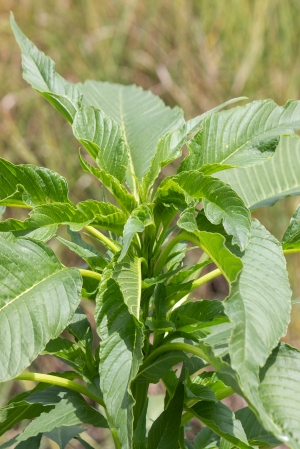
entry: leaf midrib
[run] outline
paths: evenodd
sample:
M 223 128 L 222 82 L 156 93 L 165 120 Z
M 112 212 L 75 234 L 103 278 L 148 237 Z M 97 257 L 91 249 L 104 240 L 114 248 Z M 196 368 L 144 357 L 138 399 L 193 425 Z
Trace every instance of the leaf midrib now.
M 58 274 L 64 271 L 69 270 L 69 268 L 65 267 L 61 267 L 63 268 L 59 270 L 52 273 L 48 276 L 44 278 L 29 288 L 18 295 L 10 301 L 5 304 L 1 309 L 0 307 L 0 313 L 8 306 L 10 305 L 18 299 L 22 297 L 24 295 L 31 291 L 36 287 L 42 283 L 46 281 L 57 274 Z

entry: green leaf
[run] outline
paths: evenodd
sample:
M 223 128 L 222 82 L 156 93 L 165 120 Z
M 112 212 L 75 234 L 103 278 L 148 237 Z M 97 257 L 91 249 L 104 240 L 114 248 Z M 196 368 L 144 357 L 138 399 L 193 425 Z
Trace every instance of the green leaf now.
M 123 236 L 123 247 L 121 253 L 119 257 L 119 263 L 127 253 L 131 242 L 133 238 L 136 233 L 140 233 L 144 231 L 145 227 L 149 226 L 154 225 L 154 221 L 152 209 L 147 205 L 141 205 L 134 210 L 131 214 L 124 227 Z
M 147 446 L 146 427 L 147 419 L 146 421 L 149 398 L 148 400 L 148 397 L 147 399 L 141 414 L 139 418 L 134 432 L 133 439 L 133 445 L 134 449 L 145 449 Z
M 67 82 L 67 81 L 55 72 L 55 63 L 34 45 L 21 31 L 15 22 L 13 14 L 11 12 L 11 25 L 16 39 L 22 51 L 23 78 L 35 89 L 39 92 L 71 123 L 81 100 L 81 96 L 77 86 Z
M 282 239 L 282 245 L 283 249 L 298 249 L 300 246 L 300 206 L 298 206 L 292 217 L 288 227 Z
M 49 341 L 46 346 L 42 354 L 50 354 L 55 356 L 63 360 L 67 364 L 74 368 L 77 371 L 81 371 L 82 367 L 85 363 L 86 359 L 85 354 L 82 349 L 73 343 L 69 340 L 58 337 L 58 338 Z
M 67 426 L 57 427 L 52 430 L 49 432 L 44 432 L 44 435 L 52 440 L 56 442 L 60 449 L 65 449 L 71 439 L 72 439 L 77 435 L 87 430 L 83 427 L 79 425 L 75 425 L 73 426 Z
M 6 432 L 11 429 L 21 421 L 25 419 L 30 419 L 38 417 L 41 413 L 49 411 L 54 407 L 50 406 L 43 406 L 42 404 L 36 403 L 29 404 L 26 399 L 17 402 L 13 402 L 4 407 L 0 409 L 0 435 L 2 435 Z
M 210 115 L 203 123 L 203 127 L 195 139 L 192 139 L 189 143 L 190 154 L 183 162 L 180 168 L 181 171 L 187 171 L 192 169 L 204 167 L 210 164 L 225 164 L 234 167 L 242 167 L 254 165 L 261 163 L 272 157 L 278 144 L 279 137 L 284 134 L 293 134 L 295 130 L 300 129 L 300 103 L 296 101 L 290 101 L 284 106 L 279 106 L 272 100 L 264 100 L 262 101 L 255 101 L 245 105 Z
M 161 191 L 167 185 L 176 183 L 186 196 L 186 201 L 190 203 L 189 198 L 194 198 L 199 201 L 204 199 L 204 208 L 205 214 L 209 221 L 214 224 L 218 224 L 222 222 L 225 230 L 228 234 L 233 236 L 232 244 L 237 244 L 243 251 L 248 243 L 250 232 L 250 215 L 242 200 L 238 196 L 229 186 L 212 177 L 204 175 L 200 172 L 196 171 L 188 171 L 163 181 L 157 193 L 158 199 Z
M 39 449 L 40 447 L 41 440 L 42 436 L 42 434 L 40 434 L 38 435 L 30 438 L 25 441 L 20 443 L 15 446 L 15 449 Z
M 57 230 L 58 226 L 58 225 L 54 224 L 52 225 L 48 225 L 41 228 L 33 229 L 34 230 L 28 229 L 30 230 L 11 231 L 14 237 L 18 238 L 20 237 L 27 238 L 40 241 L 45 242 L 49 241 L 55 234 Z
M 87 344 L 92 348 L 93 338 L 93 334 L 92 330 L 91 325 L 86 315 L 82 309 L 78 308 L 73 316 L 72 320 L 69 324 L 66 330 L 75 338 L 75 341 L 80 343 L 86 346 Z
M 300 352 L 295 348 L 283 343 L 279 343 L 268 359 L 266 364 L 261 371 L 260 375 L 259 396 L 264 408 L 264 414 L 257 407 L 256 410 L 259 414 L 259 418 L 265 428 L 270 431 L 283 443 L 294 449 L 299 448 L 300 442 L 300 410 L 299 406 L 300 402 L 299 388 Z M 267 417 L 263 415 L 267 413 Z
M 185 230 L 188 233 L 183 232 L 182 237 L 184 239 L 190 240 L 195 243 L 204 251 L 208 254 L 210 258 L 219 268 L 230 284 L 235 281 L 242 268 L 242 264 L 241 259 L 233 254 L 225 245 L 226 242 L 224 236 L 218 233 L 207 232 L 198 230 L 198 225 L 194 216 L 194 208 L 189 208 L 181 214 L 180 218 L 177 223 L 180 228 Z
M 24 207 L 28 206 L 32 207 L 50 202 L 58 202 L 69 203 L 68 194 L 68 186 L 65 178 L 50 170 L 42 167 L 36 167 L 32 165 L 26 164 L 15 165 L 0 158 L 0 205 L 6 205 L 20 207 Z
M 59 236 L 56 236 L 57 239 L 71 250 L 81 257 L 89 265 L 92 270 L 97 271 L 103 271 L 103 270 L 107 264 L 107 262 L 98 250 L 83 240 L 79 232 L 75 232 L 68 229 L 68 233 L 71 237 L 71 241 L 65 239 Z
M 97 298 L 96 317 L 97 331 L 101 339 L 99 373 L 100 371 L 100 384 L 106 406 L 107 419 L 110 427 L 118 436 L 122 449 L 131 449 L 133 430 L 133 406 L 134 402 L 130 388 L 131 381 L 135 378 L 143 358 L 142 352 L 143 342 L 143 333 L 141 325 L 129 311 L 120 287 L 117 281 L 112 278 L 114 271 L 111 263 L 104 271 Z
M 285 335 L 290 318 L 289 316 L 291 307 L 290 298 L 291 294 L 286 267 L 286 263 L 280 244 L 257 220 L 253 220 L 250 242 L 242 258 L 243 268 L 238 279 L 231 287 L 230 295 L 225 302 L 225 312 L 234 326 L 230 343 L 230 356 L 232 368 L 236 371 L 240 386 L 248 398 L 253 398 L 258 386 L 258 378 L 259 368 L 265 365 L 269 355 L 281 337 Z
M 23 432 L 23 433 L 18 436 L 17 441 L 19 442 L 27 440 L 30 437 L 36 436 L 40 433 L 50 432 L 54 429 L 59 428 L 62 426 L 71 426 L 83 424 L 90 424 L 96 427 L 106 428 L 107 424 L 106 419 L 95 409 L 86 403 L 83 397 L 71 396 L 64 399 L 62 399 L 50 412 L 42 414 L 28 425 Z
M 179 432 L 183 406 L 184 394 L 184 386 L 180 381 L 175 392 L 167 407 L 155 421 L 150 429 L 148 436 L 148 449 L 178 449 L 178 444 Z
M 136 86 L 126 86 L 104 82 L 88 81 L 77 86 L 83 95 L 83 102 L 87 105 L 94 106 L 115 120 L 121 127 L 125 141 L 129 148 L 129 171 L 140 180 L 148 170 L 155 152 L 158 141 L 163 135 L 171 131 L 180 127 L 184 122 L 181 110 L 177 107 L 172 109 L 166 106 L 159 97 L 155 96 L 149 91 L 145 91 Z
M 123 229 L 126 219 L 122 211 L 110 203 L 98 202 L 94 200 L 88 200 L 75 205 L 68 203 L 55 203 L 36 206 L 30 213 L 29 218 L 23 221 L 12 219 L 8 219 L 0 223 L 0 232 L 12 232 L 33 230 L 46 227 L 46 232 L 52 225 L 68 225 L 74 231 L 79 231 L 85 226 L 92 224 L 103 229 L 110 230 L 118 234 L 122 234 Z
M 197 330 L 228 321 L 228 319 L 225 315 L 222 301 L 214 300 L 202 300 L 182 305 L 177 308 L 170 314 L 169 319 L 171 321 L 175 324 L 177 330 L 188 333 L 197 331 Z
M 188 131 L 187 125 L 185 123 L 182 127 L 163 136 L 158 142 L 155 154 L 152 160 L 149 169 L 143 178 L 142 183 L 142 191 L 143 195 L 147 198 L 147 193 L 154 183 L 160 173 L 162 168 L 181 156 L 181 149 L 186 142 L 186 138 Z
M 263 206 L 271 206 L 279 200 L 288 196 L 295 196 L 300 194 L 300 183 L 298 174 L 300 170 L 300 139 L 297 137 L 290 137 L 282 136 L 274 156 L 272 159 L 254 167 L 232 169 L 224 172 L 218 173 L 217 176 L 232 187 L 244 201 L 247 206 L 251 209 L 256 209 Z
M 138 373 L 137 377 L 136 377 L 135 381 L 142 382 L 146 382 L 154 384 L 159 382 L 159 380 L 163 377 L 165 373 L 175 365 L 183 361 L 187 361 L 189 360 L 185 353 L 180 351 L 171 351 L 159 357 L 150 366 L 146 367 Z
M 135 256 L 126 256 L 121 262 L 117 262 L 114 266 L 114 270 L 112 274 L 112 278 L 117 282 L 120 287 L 124 300 L 124 301 L 128 308 L 128 311 L 138 319 L 140 314 L 141 290 L 142 279 L 141 266 L 141 259 Z
M 128 163 L 128 148 L 123 138 L 121 126 L 108 116 L 101 111 L 93 107 L 82 107 L 76 114 L 73 125 L 73 132 L 75 136 L 84 146 L 92 157 L 95 159 L 98 166 L 107 173 L 113 176 L 122 183 L 125 180 L 126 170 Z
M 1 356 L 0 377 L 1 381 L 7 380 L 16 376 L 33 361 L 44 348 L 49 340 L 58 336 L 69 323 L 80 301 L 81 277 L 77 269 L 67 268 L 60 264 L 51 249 L 43 244 L 24 239 L 9 242 L 0 236 L 0 252 L 1 256 L 0 267 L 0 348 Z M 32 267 L 38 267 L 38 270 L 33 270 Z
M 82 446 L 86 449 L 94 449 L 91 445 L 84 440 L 78 436 L 74 438 L 79 441 Z
M 269 446 L 274 447 L 280 445 L 280 441 L 276 439 L 273 435 L 266 431 L 257 419 L 255 415 L 249 407 L 245 407 L 238 410 L 235 414 L 236 418 L 240 420 L 245 431 L 247 438 L 249 442 L 252 446 Z
M 220 438 L 219 436 L 208 427 L 206 427 L 200 431 L 197 435 L 194 441 L 195 449 L 208 449 L 212 448 L 214 449 L 218 446 Z
M 249 99 L 246 97 L 238 97 L 227 101 L 208 111 L 186 122 L 188 133 L 193 133 L 199 129 L 202 123 L 206 118 L 214 113 L 218 112 L 221 109 L 225 108 L 225 107 L 237 102 L 238 102 Z
M 234 413 L 226 406 L 220 402 L 215 403 L 211 401 L 201 401 L 196 404 L 190 409 L 195 416 L 217 434 L 226 439 L 241 449 L 245 449 L 250 447 L 248 441 L 240 421 L 236 419 Z
M 111 193 L 115 197 L 119 204 L 122 210 L 126 212 L 130 212 L 138 206 L 134 198 L 119 181 L 118 179 L 111 175 L 106 173 L 103 169 L 97 168 L 89 163 L 79 155 L 80 164 L 83 170 L 94 175 Z

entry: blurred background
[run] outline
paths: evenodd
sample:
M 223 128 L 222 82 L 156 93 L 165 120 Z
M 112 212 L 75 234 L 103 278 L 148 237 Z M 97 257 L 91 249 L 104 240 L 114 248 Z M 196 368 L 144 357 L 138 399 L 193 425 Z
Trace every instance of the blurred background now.
M 92 79 L 129 84 L 136 83 L 158 95 L 168 104 L 182 106 L 187 119 L 206 111 L 233 97 L 245 95 L 251 100 L 270 98 L 283 105 L 289 98 L 300 99 L 300 0 L 209 0 L 166 0 L 162 2 L 146 0 L 50 0 L 8 0 L 0 2 L 0 156 L 14 163 L 30 163 L 48 167 L 65 176 L 69 182 L 72 200 L 77 201 L 97 196 L 96 187 L 91 178 L 80 170 L 77 160 L 78 143 L 72 136 L 71 128 L 57 112 L 22 79 L 20 52 L 9 25 L 9 10 L 13 11 L 17 22 L 23 31 L 33 42 L 56 62 L 57 71 L 69 81 L 77 82 Z M 299 202 L 299 198 L 289 198 L 278 203 L 274 207 L 261 209 L 256 215 L 277 238 L 281 238 L 293 212 Z M 300 348 L 300 304 L 293 306 L 291 324 L 285 341 Z M 300 298 L 299 270 L 300 256 L 291 254 L 287 259 L 294 299 Z M 0 406 L 18 387 L 8 384 L 0 390 Z M 54 370 L 53 363 L 44 358 L 43 372 Z M 104 441 L 101 447 L 111 447 Z

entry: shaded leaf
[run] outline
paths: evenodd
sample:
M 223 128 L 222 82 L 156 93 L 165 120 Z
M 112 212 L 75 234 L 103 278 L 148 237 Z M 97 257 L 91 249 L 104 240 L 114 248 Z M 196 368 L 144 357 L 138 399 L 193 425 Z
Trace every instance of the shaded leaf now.
M 155 384 L 162 378 L 167 371 L 177 364 L 183 361 L 187 361 L 189 360 L 185 353 L 180 351 L 171 351 L 157 358 L 150 366 L 146 367 L 138 373 L 137 377 L 136 377 L 135 381 L 142 382 L 146 382 Z
M 77 435 L 81 433 L 86 430 L 85 428 L 79 425 L 75 425 L 73 426 L 67 426 L 57 427 L 52 430 L 49 432 L 44 432 L 44 435 L 56 442 L 60 449 L 65 449 L 71 439 L 72 439 Z
M 300 247 L 300 206 L 298 206 L 292 217 L 288 227 L 282 239 L 282 245 L 283 249 L 296 249 Z
M 280 445 L 280 441 L 275 438 L 275 437 L 265 430 L 249 407 L 245 407 L 238 410 L 235 414 L 236 418 L 240 420 L 245 431 L 248 440 L 250 445 L 257 446 L 269 446 L 274 447 Z

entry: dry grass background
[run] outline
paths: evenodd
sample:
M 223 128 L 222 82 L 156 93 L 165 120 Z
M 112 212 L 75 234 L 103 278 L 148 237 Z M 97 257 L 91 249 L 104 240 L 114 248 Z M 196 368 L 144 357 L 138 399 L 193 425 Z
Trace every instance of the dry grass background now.
M 186 119 L 199 114 L 234 96 L 247 95 L 250 100 L 270 98 L 283 105 L 290 98 L 300 99 L 300 0 L 167 0 L 161 1 L 139 0 L 1 0 L 0 5 L 0 156 L 16 163 L 30 163 L 46 166 L 64 175 L 68 180 L 74 201 L 98 195 L 95 185 L 88 176 L 80 171 L 76 156 L 78 145 L 63 118 L 21 79 L 20 53 L 9 26 L 9 10 L 13 11 L 20 27 L 36 44 L 56 61 L 57 71 L 70 81 L 80 81 L 89 78 L 129 84 L 134 83 L 150 89 L 170 105 L 178 104 L 185 110 Z M 260 210 L 259 217 L 268 229 L 280 239 L 299 200 L 291 198 L 278 203 L 273 208 Z M 300 297 L 299 256 L 292 255 L 287 259 L 295 298 Z M 300 348 L 299 305 L 294 305 L 292 321 L 286 340 Z M 16 386 L 10 384 L 1 390 L 2 404 Z

